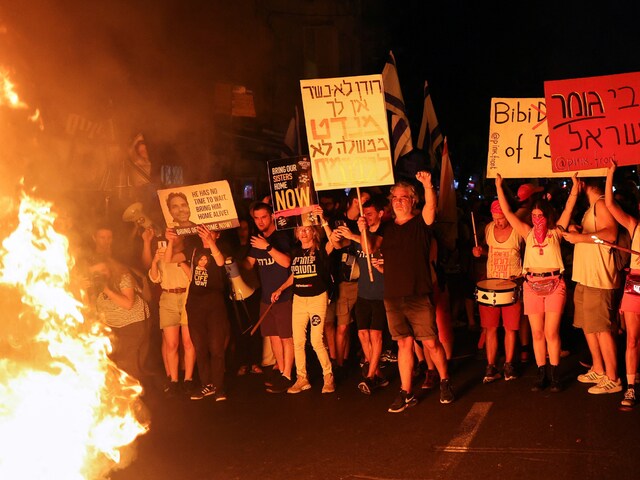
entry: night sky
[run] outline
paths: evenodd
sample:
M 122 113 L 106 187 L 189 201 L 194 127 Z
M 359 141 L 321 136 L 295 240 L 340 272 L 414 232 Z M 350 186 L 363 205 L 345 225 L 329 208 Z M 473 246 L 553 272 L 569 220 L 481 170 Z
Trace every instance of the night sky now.
M 33 103 L 45 106 L 68 101 L 88 109 L 103 110 L 107 103 L 122 122 L 158 129 L 168 140 L 196 118 L 205 115 L 204 106 L 210 104 L 211 86 L 218 79 L 250 82 L 269 71 L 271 45 L 265 28 L 250 22 L 246 10 L 265 8 L 261 2 L 237 2 L 157 0 L 86 2 L 74 0 L 33 0 L 0 6 L 0 23 L 8 29 L 0 37 L 1 63 L 12 65 Z M 363 58 L 363 71 L 343 71 L 346 76 L 381 72 L 388 50 L 394 51 L 415 140 L 422 115 L 422 90 L 424 79 L 428 80 L 443 133 L 448 136 L 454 164 L 479 172 L 486 163 L 490 97 L 543 97 L 543 80 L 572 78 L 640 71 L 640 31 L 638 24 L 640 9 L 634 2 L 543 2 L 409 1 L 361 1 L 364 23 L 362 36 L 376 35 L 375 50 Z M 281 76 L 279 88 L 295 90 L 299 78 Z M 271 117 L 272 129 L 284 130 L 286 119 Z M 266 2 L 285 9 L 286 2 Z

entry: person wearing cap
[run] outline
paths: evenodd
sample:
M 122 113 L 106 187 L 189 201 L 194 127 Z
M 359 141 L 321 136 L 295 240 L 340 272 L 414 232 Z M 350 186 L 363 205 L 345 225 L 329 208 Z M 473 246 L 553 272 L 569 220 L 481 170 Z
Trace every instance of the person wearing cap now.
M 521 220 L 530 223 L 531 219 L 531 212 L 533 203 L 537 198 L 537 194 L 543 191 L 545 188 L 538 186 L 534 186 L 531 182 L 520 185 L 517 191 L 517 198 L 519 206 L 515 213 L 515 215 Z
M 502 185 L 502 177 L 498 173 L 495 182 L 499 203 L 507 220 L 525 240 L 525 250 L 522 273 L 525 277 L 523 288 L 524 313 L 529 317 L 532 333 L 535 359 L 538 367 L 538 375 L 531 391 L 541 391 L 550 384 L 550 392 L 561 392 L 558 368 L 561 350 L 560 339 L 560 322 L 566 300 L 566 287 L 562 275 L 564 268 L 561 252 L 562 233 L 568 226 L 580 186 L 576 173 L 573 177 L 573 183 L 570 196 L 558 221 L 554 225 L 555 211 L 546 199 L 537 199 L 533 202 L 531 214 L 531 226 L 517 217 L 510 209 Z M 546 366 L 548 352 L 550 367 L 548 376 Z
M 483 254 L 487 254 L 487 261 L 486 274 L 487 278 L 512 280 L 519 284 L 518 279 L 522 279 L 522 269 L 521 258 L 523 238 L 510 224 L 500 206 L 499 201 L 494 200 L 490 209 L 492 220 L 485 228 L 485 245 L 473 247 L 472 254 L 479 259 Z M 505 360 L 503 371 L 505 380 L 509 381 L 516 378 L 516 372 L 513 364 L 516 342 L 516 333 L 519 328 L 522 309 L 522 303 L 519 297 L 513 304 L 501 306 L 478 305 L 481 324 L 486 333 L 486 345 L 487 365 L 483 383 L 490 383 L 502 377 L 495 365 L 498 349 L 498 336 L 497 332 L 501 317 L 505 332 L 504 340 Z

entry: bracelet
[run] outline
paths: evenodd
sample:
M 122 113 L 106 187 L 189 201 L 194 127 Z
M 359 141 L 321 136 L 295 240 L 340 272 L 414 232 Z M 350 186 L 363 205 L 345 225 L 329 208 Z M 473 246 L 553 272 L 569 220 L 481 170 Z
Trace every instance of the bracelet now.
M 328 223 L 324 222 L 326 223 L 322 223 L 321 226 L 323 227 L 327 227 L 328 225 Z

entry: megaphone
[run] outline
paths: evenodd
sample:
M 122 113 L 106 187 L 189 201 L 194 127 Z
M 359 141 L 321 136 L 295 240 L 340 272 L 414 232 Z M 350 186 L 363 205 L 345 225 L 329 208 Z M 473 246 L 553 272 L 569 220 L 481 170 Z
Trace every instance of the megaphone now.
M 255 289 L 247 285 L 241 277 L 238 265 L 232 257 L 227 257 L 225 260 L 225 269 L 230 280 L 232 289 L 230 297 L 233 300 L 243 300 L 251 296 L 255 291 Z
M 127 207 L 123 213 L 122 217 L 123 221 L 132 222 L 144 229 L 153 228 L 154 232 L 156 236 L 162 236 L 162 232 L 143 211 L 143 206 L 141 202 L 136 202 Z

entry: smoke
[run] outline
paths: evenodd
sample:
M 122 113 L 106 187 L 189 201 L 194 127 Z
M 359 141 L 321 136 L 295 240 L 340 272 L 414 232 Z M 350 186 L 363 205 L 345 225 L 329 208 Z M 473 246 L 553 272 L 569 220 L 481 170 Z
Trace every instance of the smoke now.
M 1 111 L 0 140 L 5 140 L 0 152 L 4 169 L 11 173 L 3 183 L 2 192 L 11 194 L 21 176 L 29 188 L 34 186 L 48 197 L 86 211 L 86 204 L 99 211 L 105 191 L 114 198 L 120 180 L 118 176 L 130 143 L 138 132 L 144 133 L 157 182 L 159 175 L 158 164 L 171 163 L 195 170 L 207 162 L 212 149 L 224 139 L 216 137 L 216 126 L 213 120 L 213 94 L 216 81 L 255 87 L 268 77 L 271 44 L 251 1 L 242 1 L 219 8 L 214 2 L 167 0 L 112 0 L 108 2 L 87 2 L 80 0 L 31 0 L 0 6 L 0 64 L 9 68 L 21 96 L 30 108 L 41 110 L 44 132 L 16 117 L 18 113 Z M 15 118 L 7 122 L 7 114 Z

